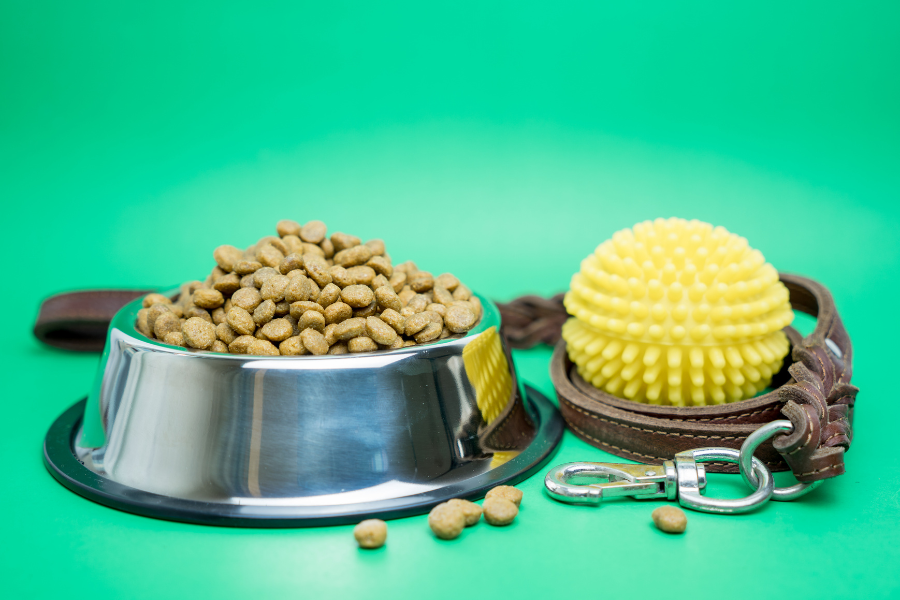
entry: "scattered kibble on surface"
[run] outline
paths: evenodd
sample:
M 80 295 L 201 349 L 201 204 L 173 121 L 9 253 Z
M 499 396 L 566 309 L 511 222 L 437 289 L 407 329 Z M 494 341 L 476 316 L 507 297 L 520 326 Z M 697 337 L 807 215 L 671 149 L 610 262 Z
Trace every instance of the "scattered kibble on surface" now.
M 666 533 L 682 533 L 686 530 L 687 520 L 686 514 L 679 508 L 672 506 L 661 506 L 653 511 L 651 516 L 653 521 L 657 528 Z
M 502 498 L 507 500 L 520 507 L 523 496 L 523 491 L 511 486 L 502 485 L 492 488 L 486 495 L 485 499 L 498 498 Z
M 501 497 L 493 497 L 491 498 L 486 498 L 482 505 L 485 521 L 494 526 L 504 526 L 512 523 L 518 513 L 518 507 L 511 501 Z
M 434 507 L 429 514 L 428 519 L 429 526 L 438 538 L 446 540 L 452 540 L 459 536 L 466 525 L 467 520 L 463 509 L 457 505 L 444 502 Z
M 482 507 L 470 501 L 461 499 L 451 499 L 446 503 L 452 506 L 456 506 L 462 510 L 466 521 L 465 525 L 468 527 L 475 525 L 480 519 L 482 515 Z
M 196 350 L 241 354 L 302 356 L 355 353 L 397 349 L 462 336 L 476 325 L 483 312 L 481 302 L 451 273 L 436 276 L 421 270 L 411 261 L 394 266 L 382 240 L 366 241 L 344 233 L 327 234 L 326 224 L 313 220 L 304 225 L 285 219 L 276 224 L 277 236 L 266 236 L 245 250 L 229 245 L 218 246 L 212 253 L 214 268 L 205 281 L 186 282 L 173 300 L 157 293 L 145 295 L 135 328 L 149 338 Z
M 360 548 L 369 549 L 375 549 L 384 545 L 387 537 L 387 525 L 384 521 L 377 519 L 368 519 L 358 523 L 354 529 L 354 536 Z

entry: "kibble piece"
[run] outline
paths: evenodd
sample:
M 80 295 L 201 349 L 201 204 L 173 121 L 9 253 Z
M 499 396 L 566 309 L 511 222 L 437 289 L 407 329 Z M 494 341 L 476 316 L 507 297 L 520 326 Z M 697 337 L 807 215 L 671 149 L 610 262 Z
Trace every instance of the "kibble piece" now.
M 349 350 L 346 342 L 338 342 L 331 346 L 328 352 L 329 355 L 333 355 L 348 354 Z
M 291 302 L 306 301 L 310 299 L 313 289 L 308 278 L 301 274 L 299 274 L 290 279 L 290 283 L 285 290 L 284 297 L 286 301 Z
M 389 280 L 389 283 L 398 294 L 403 289 L 406 284 L 407 280 L 407 276 L 405 272 L 399 272 L 395 270 L 395 271 Z
M 386 287 L 384 286 L 390 287 L 393 289 L 389 282 L 388 278 L 382 275 L 376 275 L 372 281 L 370 285 L 373 289 L 377 290 L 380 287 Z
M 347 271 L 348 276 L 352 279 L 355 284 L 360 284 L 370 286 L 373 284 L 376 274 L 374 270 L 370 267 L 360 265 L 348 268 Z
M 262 328 L 258 328 L 253 335 L 256 339 L 268 341 L 268 339 L 265 335 L 262 330 Z
M 435 278 L 435 286 L 440 286 L 451 292 L 453 292 L 459 284 L 459 280 L 453 275 L 449 273 L 444 273 Z
M 439 315 L 443 318 L 446 313 L 446 306 L 441 304 L 433 303 L 426 306 L 425 312 L 431 312 L 435 313 Z
M 374 256 L 379 256 L 385 254 L 385 244 L 383 240 L 379 239 L 374 239 L 366 242 L 365 244 L 371 251 Z
M 234 293 L 231 299 L 233 306 L 242 308 L 247 311 L 253 311 L 263 300 L 258 290 L 254 287 L 252 288 L 242 288 Z
M 415 341 L 413 340 L 408 340 L 404 341 L 403 347 L 408 347 L 415 346 L 417 345 Z
M 287 247 L 280 237 L 272 236 L 265 236 L 258 241 L 257 246 L 257 252 L 266 245 L 271 245 L 285 256 L 289 253 Z
M 186 318 L 197 317 L 201 318 L 211 323 L 213 322 L 211 316 L 207 310 L 197 307 L 191 304 L 184 312 L 183 316 Z
M 322 306 L 315 302 L 309 301 L 301 301 L 299 302 L 295 302 L 290 305 L 290 312 L 293 317 L 299 320 L 304 313 L 310 310 L 324 314 L 325 310 Z
M 319 331 L 310 328 L 302 331 L 300 337 L 304 347 L 313 354 L 318 355 L 323 355 L 327 353 L 329 349 L 329 347 L 324 337 Z
M 241 260 L 234 265 L 234 272 L 242 276 L 249 275 L 254 273 L 263 266 L 260 262 L 253 260 Z
M 235 273 L 229 273 L 222 276 L 215 280 L 212 287 L 224 295 L 231 295 L 240 288 L 240 279 Z
M 257 306 L 253 313 L 253 319 L 256 325 L 260 327 L 272 320 L 274 318 L 275 310 L 275 303 L 271 300 L 265 300 Z
M 652 512 L 651 516 L 653 521 L 657 528 L 666 533 L 682 533 L 686 530 L 687 518 L 684 512 L 675 506 L 660 506 Z
M 213 309 L 222 306 L 224 303 L 224 297 L 220 291 L 213 289 L 199 289 L 193 293 L 192 300 L 195 305 L 205 309 Z
M 275 303 L 275 316 L 285 316 L 289 314 L 290 308 L 290 303 L 284 300 Z
M 315 220 L 307 222 L 300 230 L 298 234 L 301 240 L 308 243 L 315 244 L 321 243 L 325 238 L 327 227 L 322 221 Z
M 183 308 L 181 305 L 173 304 L 171 306 L 171 310 L 174 314 L 180 318 L 184 317 L 183 312 Z
M 279 266 L 279 265 L 285 257 L 284 253 L 270 243 L 260 248 L 257 252 L 257 260 L 264 266 L 275 268 Z
M 226 323 L 236 333 L 240 335 L 252 335 L 256 329 L 256 324 L 251 314 L 245 309 L 235 305 L 226 315 Z
M 266 300 L 271 300 L 277 303 L 283 300 L 287 288 L 291 281 L 289 278 L 283 275 L 274 275 L 266 279 L 260 290 L 261 297 Z
M 163 341 L 167 344 L 177 346 L 184 347 L 186 346 L 183 335 L 180 331 L 173 331 L 168 333 Z
M 242 276 L 240 280 L 240 288 L 246 288 L 251 287 L 255 288 L 255 283 L 254 276 L 252 273 L 247 275 Z
M 435 285 L 433 289 L 433 296 L 434 302 L 446 306 L 450 306 L 454 300 L 452 294 L 448 289 L 443 287 L 439 285 Z
M 406 307 L 411 300 L 417 296 L 416 292 L 412 291 L 412 289 L 406 286 L 398 293 L 398 297 L 399 297 L 404 307 Z
M 401 316 L 398 312 L 392 309 L 385 309 L 380 315 L 381 320 L 391 326 L 397 333 L 401 335 L 405 333 L 405 318 Z
M 301 254 L 312 254 L 320 257 L 324 259 L 324 252 L 320 246 L 303 242 L 301 244 Z
M 281 355 L 292 356 L 307 354 L 308 353 L 307 349 L 303 345 L 299 336 L 299 334 L 286 339 L 279 344 L 279 351 Z
M 249 346 L 247 353 L 252 355 L 269 356 L 276 356 L 280 355 L 279 349 L 268 340 L 255 339 Z
M 231 245 L 221 245 L 216 248 L 213 253 L 213 257 L 218 266 L 223 270 L 227 272 L 234 270 L 235 265 L 243 259 L 243 251 Z
M 211 352 L 223 353 L 227 353 L 228 349 L 226 345 L 221 341 L 217 339 L 213 343 L 207 350 Z
M 250 335 L 241 335 L 228 345 L 229 352 L 235 354 L 247 354 L 250 346 L 256 339 Z
M 237 337 L 237 334 L 231 326 L 226 321 L 217 325 L 216 330 L 216 337 L 227 345 L 234 341 Z
M 461 499 L 452 499 L 446 502 L 452 506 L 456 506 L 462 510 L 466 520 L 466 526 L 469 527 L 476 524 L 480 520 L 483 511 L 481 506 L 467 500 Z
M 281 318 L 274 319 L 265 324 L 262 328 L 264 335 L 271 341 L 276 342 L 280 342 L 290 337 L 293 332 L 293 327 L 291 323 L 285 319 Z M 322 319 L 321 315 L 318 316 Z
M 359 245 L 362 241 L 357 237 L 342 233 L 338 232 L 332 234 L 330 239 L 334 247 L 335 252 L 339 252 L 346 249 Z
M 281 240 L 287 250 L 286 257 L 290 254 L 302 254 L 302 245 L 303 243 L 297 235 L 286 235 L 280 238 Z
M 254 284 L 257 289 L 261 289 L 267 280 L 272 277 L 281 274 L 276 268 L 268 267 L 264 267 L 254 272 Z
M 472 295 L 468 301 L 472 308 L 475 315 L 476 322 L 480 318 L 483 313 L 483 308 L 480 299 L 476 296 Z
M 143 308 L 138 311 L 137 316 L 137 328 L 139 332 L 148 337 L 152 337 L 154 332 L 148 327 L 147 320 L 147 316 L 149 312 L 149 308 Z
M 377 344 L 370 338 L 366 336 L 359 336 L 349 340 L 348 347 L 350 353 L 356 353 L 373 351 L 378 349 Z
M 360 548 L 367 549 L 374 549 L 382 547 L 385 543 L 387 536 L 387 526 L 384 521 L 377 519 L 366 519 L 355 526 L 353 533 L 356 540 Z
M 429 526 L 437 537 L 441 539 L 448 540 L 454 539 L 459 536 L 466 525 L 466 517 L 462 508 L 455 504 L 445 503 L 441 503 L 434 507 L 429 514 L 428 521 Z
M 182 327 L 182 333 L 186 344 L 192 348 L 205 349 L 211 346 L 216 339 L 215 327 L 209 322 L 199 317 L 191 317 L 185 321 Z
M 421 313 L 417 313 L 406 318 L 405 329 L 405 335 L 410 337 L 425 329 L 432 322 L 428 315 Z
M 468 287 L 460 283 L 453 292 L 452 291 L 454 300 L 458 300 L 463 301 L 469 300 L 472 296 L 471 292 Z
M 341 292 L 341 298 L 343 302 L 354 308 L 362 308 L 367 306 L 375 300 L 375 296 L 372 290 L 366 286 L 354 284 L 346 287 Z
M 390 345 L 394 344 L 398 337 L 397 332 L 389 325 L 376 316 L 371 316 L 366 319 L 366 334 L 375 342 L 382 345 Z
M 304 266 L 310 278 L 321 288 L 332 282 L 332 278 L 330 272 L 330 268 L 323 257 L 313 254 L 308 253 L 303 255 Z
M 442 325 L 434 322 L 430 322 L 427 326 L 414 336 L 417 343 L 426 343 L 438 339 L 443 328 Z
M 414 312 L 419 313 L 424 311 L 427 305 L 431 303 L 428 298 L 429 297 L 419 294 L 418 294 L 408 301 L 406 306 L 412 309 Z
M 155 303 L 149 308 L 147 314 L 147 327 L 149 332 L 153 332 L 156 319 L 161 315 L 165 313 L 171 313 L 172 311 L 170 305 L 162 303 Z
M 391 277 L 393 273 L 393 268 L 391 265 L 390 261 L 383 256 L 372 256 L 365 264 L 377 273 L 386 277 Z
M 392 287 L 387 286 L 383 286 L 376 289 L 374 294 L 379 308 L 383 310 L 388 309 L 392 309 L 399 312 L 401 310 L 402 306 L 400 299 Z
M 334 256 L 334 263 L 347 268 L 358 265 L 363 265 L 372 258 L 372 253 L 370 248 L 364 245 L 359 245 L 337 252 Z
M 493 488 L 486 494 L 486 499 L 497 498 L 502 498 L 514 503 L 517 507 L 520 506 L 523 496 L 523 492 L 520 490 L 512 486 L 501 485 Z
M 324 314 L 326 324 L 336 324 L 351 318 L 353 314 L 352 308 L 344 302 L 336 302 L 326 307 Z
M 432 274 L 424 271 L 420 271 L 409 276 L 409 284 L 413 291 L 420 293 L 430 290 L 433 287 L 434 281 Z
M 298 236 L 301 232 L 301 227 L 296 221 L 288 220 L 280 220 L 276 226 L 276 231 L 281 238 L 288 235 Z
M 356 283 L 352 275 L 343 267 L 339 265 L 334 265 L 330 270 L 334 283 L 340 287 L 343 288 Z
M 317 311 L 312 310 L 308 310 L 302 314 L 298 320 L 297 328 L 302 331 L 309 328 L 319 331 L 323 330 L 326 324 L 325 318 L 323 314 Z
M 326 325 L 322 332 L 326 342 L 331 346 L 338 340 L 334 335 L 334 330 L 337 325 L 336 323 L 331 323 Z
M 279 272 L 284 275 L 288 275 L 292 271 L 304 269 L 303 259 L 301 254 L 294 252 L 287 255 L 281 262 L 278 267 Z
M 469 330 L 474 326 L 476 319 L 474 312 L 470 308 L 457 305 L 451 305 L 446 311 L 444 318 L 445 325 L 452 333 L 463 333 Z
M 491 497 L 484 500 L 482 507 L 485 521 L 494 526 L 504 526 L 512 523 L 518 513 L 518 507 L 513 502 L 501 497 Z
M 330 239 L 326 238 L 320 242 L 319 246 L 323 251 L 325 255 L 326 259 L 332 259 L 335 253 L 335 249 L 333 244 Z
M 333 283 L 330 283 L 321 290 L 316 302 L 324 308 L 326 308 L 339 300 L 342 289 Z
M 181 330 L 181 323 L 179 318 L 172 312 L 162 313 L 155 321 L 153 332 L 157 339 L 164 340 L 168 333 Z
M 377 303 L 373 300 L 368 306 L 360 308 L 353 308 L 353 316 L 365 318 L 373 316 L 377 313 Z
M 394 267 L 396 271 L 397 270 L 405 273 L 408 275 L 418 272 L 419 269 L 413 261 L 407 261 Z
M 142 308 L 148 308 L 154 304 L 158 303 L 163 304 L 172 304 L 172 301 L 167 297 L 161 294 L 156 293 L 152 293 L 145 296 L 142 301 Z

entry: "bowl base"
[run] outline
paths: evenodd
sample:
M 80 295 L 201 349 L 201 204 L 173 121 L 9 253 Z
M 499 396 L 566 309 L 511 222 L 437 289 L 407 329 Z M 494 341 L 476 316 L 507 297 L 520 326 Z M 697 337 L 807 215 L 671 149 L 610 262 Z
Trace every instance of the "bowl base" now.
M 534 439 L 522 452 L 486 472 L 426 492 L 373 501 L 331 505 L 290 505 L 290 499 L 272 499 L 278 504 L 256 504 L 251 506 L 231 503 L 189 500 L 147 492 L 112 481 L 87 468 L 77 457 L 74 450 L 74 443 L 80 427 L 86 400 L 78 401 L 55 420 L 45 437 L 43 453 L 45 466 L 55 479 L 72 491 L 92 501 L 127 512 L 161 519 L 211 525 L 242 527 L 303 527 L 358 523 L 361 519 L 374 517 L 389 519 L 427 513 L 433 506 L 453 498 L 477 499 L 484 496 L 490 488 L 503 484 L 514 484 L 527 478 L 543 466 L 550 458 L 562 436 L 565 424 L 555 406 L 537 390 L 525 385 L 525 402 L 536 428 Z

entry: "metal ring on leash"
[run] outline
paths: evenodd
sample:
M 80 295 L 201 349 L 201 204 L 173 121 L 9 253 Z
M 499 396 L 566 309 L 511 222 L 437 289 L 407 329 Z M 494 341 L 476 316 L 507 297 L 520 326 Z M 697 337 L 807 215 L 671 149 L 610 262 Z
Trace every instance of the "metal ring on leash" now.
M 750 486 L 754 488 L 759 486 L 755 472 L 755 465 L 753 455 L 760 444 L 772 437 L 777 433 L 782 432 L 789 433 L 793 431 L 793 424 L 788 420 L 776 420 L 761 426 L 747 437 L 740 450 L 739 468 L 744 481 Z M 789 501 L 802 496 L 819 486 L 823 482 L 821 480 L 809 483 L 799 483 L 788 487 L 774 488 L 772 495 L 772 500 L 783 501 Z
M 747 497 L 739 499 L 718 499 L 701 496 L 699 489 L 685 489 L 679 477 L 679 488 L 678 499 L 680 504 L 686 508 L 708 513 L 729 514 L 739 514 L 754 510 L 771 498 L 774 488 L 774 483 L 770 470 L 758 459 L 751 456 L 752 461 L 751 466 L 757 481 L 753 486 L 756 490 Z M 713 447 L 696 449 L 680 453 L 675 458 L 677 464 L 691 456 L 693 461 L 700 462 L 722 461 L 739 464 L 741 453 L 737 450 L 721 447 Z

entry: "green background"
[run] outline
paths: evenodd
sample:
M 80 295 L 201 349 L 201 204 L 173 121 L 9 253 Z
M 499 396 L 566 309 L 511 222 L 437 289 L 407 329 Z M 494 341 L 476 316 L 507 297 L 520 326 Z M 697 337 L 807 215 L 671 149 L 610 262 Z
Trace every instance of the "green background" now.
M 897 392 L 889 386 L 895 357 L 900 171 L 900 45 L 897 30 L 900 8 L 895 2 L 460 2 L 348 3 L 99 2 L 77 3 L 7 0 L 0 4 L 0 188 L 5 265 L 2 290 L 4 409 L 0 582 L 5 597 L 139 598 L 254 597 L 536 597 L 580 592 L 605 597 L 887 597 L 900 595 L 900 478 L 894 457 Z M 68 492 L 48 475 L 41 463 L 42 436 L 55 417 L 89 390 L 98 358 L 53 350 L 32 340 L 30 330 L 41 299 L 55 292 L 88 287 L 162 286 L 206 275 L 216 244 L 246 245 L 273 231 L 277 219 L 324 219 L 333 230 L 386 239 L 391 256 L 433 271 L 451 270 L 476 290 L 496 299 L 564 290 L 582 258 L 613 232 L 643 219 L 674 216 L 707 220 L 744 236 L 780 269 L 810 275 L 830 286 L 855 345 L 855 384 L 861 388 L 847 473 L 794 504 L 771 503 L 749 516 L 727 517 L 690 513 L 687 534 L 669 537 L 655 530 L 648 515 L 660 503 L 624 501 L 596 508 L 561 505 L 543 497 L 540 475 L 520 484 L 526 495 L 517 523 L 505 529 L 479 525 L 451 543 L 433 539 L 423 516 L 391 521 L 388 547 L 372 553 L 355 549 L 350 526 L 276 531 L 223 529 L 151 520 L 105 508 Z M 541 348 L 514 355 L 523 379 L 552 396 L 547 369 L 550 350 Z M 567 433 L 554 462 L 612 459 Z M 741 495 L 743 484 L 714 475 L 711 493 Z

